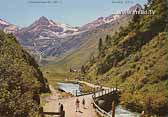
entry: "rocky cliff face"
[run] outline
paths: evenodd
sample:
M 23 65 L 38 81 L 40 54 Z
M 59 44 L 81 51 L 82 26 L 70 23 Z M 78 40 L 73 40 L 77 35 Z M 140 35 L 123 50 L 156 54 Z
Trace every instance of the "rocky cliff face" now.
M 21 44 L 32 52 L 38 54 L 44 53 L 43 54 L 43 55 L 48 56 L 59 56 L 69 52 L 80 47 L 81 45 L 87 41 L 88 40 L 84 40 L 84 36 L 85 37 L 90 34 L 89 33 L 102 27 L 105 25 L 116 23 L 122 18 L 127 17 L 126 15 L 113 15 L 113 18 L 112 16 L 105 18 L 101 19 L 100 17 L 99 19 L 88 24 L 82 27 L 76 28 L 73 27 L 65 24 L 61 24 L 53 22 L 52 20 L 48 20 L 47 18 L 43 17 L 33 23 L 33 24 L 26 28 L 24 28 L 17 32 L 15 34 Z

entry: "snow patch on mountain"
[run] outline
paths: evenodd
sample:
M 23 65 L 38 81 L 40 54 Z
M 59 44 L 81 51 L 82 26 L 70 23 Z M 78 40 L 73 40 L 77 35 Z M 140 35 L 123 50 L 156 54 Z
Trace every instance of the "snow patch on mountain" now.
M 0 25 L 7 25 L 5 26 L 11 25 L 9 23 L 1 19 L 0 20 Z
M 85 25 L 80 28 L 81 31 L 93 29 L 104 24 L 110 23 L 122 17 L 120 16 L 122 15 L 114 14 L 116 15 L 111 15 L 107 17 L 100 17 L 92 22 Z

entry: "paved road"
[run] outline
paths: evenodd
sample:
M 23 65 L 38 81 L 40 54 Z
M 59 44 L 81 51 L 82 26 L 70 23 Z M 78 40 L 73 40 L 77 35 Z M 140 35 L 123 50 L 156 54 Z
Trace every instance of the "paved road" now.
M 57 104 L 60 102 L 64 105 L 65 113 L 65 117 L 97 117 L 97 115 L 94 108 L 93 107 L 91 103 L 92 103 L 92 100 L 91 95 L 89 95 L 78 97 L 81 103 L 82 101 L 83 97 L 86 101 L 86 109 L 83 109 L 82 104 L 80 103 L 80 112 L 76 112 L 75 107 L 75 100 L 76 102 L 77 97 L 72 97 L 61 99 L 59 102 L 59 96 L 58 92 L 51 87 L 50 88 L 52 92 L 52 95 L 51 96 L 47 98 L 47 102 L 44 107 L 44 111 L 51 112 L 58 112 L 59 105 Z

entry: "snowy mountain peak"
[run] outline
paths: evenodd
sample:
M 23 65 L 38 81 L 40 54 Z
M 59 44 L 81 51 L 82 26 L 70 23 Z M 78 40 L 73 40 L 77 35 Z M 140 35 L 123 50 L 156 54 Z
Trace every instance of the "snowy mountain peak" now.
M 67 24 L 56 22 L 47 18 L 43 16 L 41 17 L 29 26 L 22 29 L 18 31 L 16 35 L 18 36 L 16 37 L 27 39 L 37 38 L 35 39 L 41 38 L 39 39 L 43 38 L 47 38 L 49 39 L 57 37 L 61 38 L 64 37 L 72 35 L 79 33 L 77 28 L 71 26 Z
M 11 24 L 1 19 L 0 20 L 0 25 L 6 25 L 7 26 Z
M 44 16 L 42 16 L 38 19 L 44 21 L 48 21 L 48 19 Z
M 14 33 L 20 29 L 15 25 L 8 23 L 8 22 L 1 19 L 0 20 L 0 30 L 2 30 L 7 33 Z
M 84 31 L 82 30 L 88 30 L 93 29 L 104 24 L 113 22 L 114 21 L 120 18 L 120 15 L 111 15 L 107 17 L 100 17 L 92 22 L 89 23 L 81 27 L 80 30 Z
M 49 20 L 45 17 L 43 16 L 41 17 L 32 24 L 34 25 L 49 25 Z

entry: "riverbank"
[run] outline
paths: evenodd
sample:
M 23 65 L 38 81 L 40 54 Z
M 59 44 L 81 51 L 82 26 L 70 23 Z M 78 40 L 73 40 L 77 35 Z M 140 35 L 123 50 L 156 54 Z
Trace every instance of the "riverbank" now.
M 68 98 L 72 97 L 72 95 L 68 93 L 60 91 L 56 89 L 52 86 L 50 84 L 50 87 L 51 93 L 42 94 L 40 97 L 41 103 L 40 101 L 40 105 L 41 107 L 46 106 L 44 105 L 48 103 L 52 100 L 57 100 L 57 101 L 63 98 L 65 99 Z
M 94 86 L 96 85 L 92 85 L 92 86 L 88 84 L 81 81 L 69 80 L 70 81 L 66 80 L 68 81 L 64 81 L 64 83 L 70 83 L 79 84 L 80 86 L 80 91 L 84 94 L 90 93 L 94 92 L 96 87 Z
M 95 115 L 92 117 L 97 117 L 97 115 L 94 108 L 93 109 L 92 100 L 93 102 L 91 93 L 90 95 L 81 96 L 79 97 L 74 97 L 66 93 L 65 92 L 66 96 L 63 96 L 64 93 L 61 92 L 57 90 L 50 85 L 51 93 L 51 94 L 46 96 L 44 99 L 45 103 L 43 104 L 44 110 L 44 111 L 51 112 L 57 112 L 59 107 L 58 104 L 58 103 L 62 103 L 64 105 L 66 112 L 71 113 L 71 115 L 73 116 L 69 116 L 69 114 L 65 117 L 78 117 L 76 116 L 83 117 L 88 117 L 89 114 Z M 120 106 L 116 108 L 116 117 L 131 117 L 128 115 L 134 115 L 134 113 L 123 108 L 123 107 Z M 75 110 L 75 102 L 77 98 L 78 98 L 81 103 L 84 98 L 86 101 L 86 105 L 87 109 L 83 109 L 81 106 L 81 112 L 83 113 L 77 113 L 73 110 Z M 97 85 L 91 84 L 86 82 L 85 81 L 85 86 L 87 83 L 87 85 L 92 87 L 93 88 L 97 87 Z M 91 113 L 90 110 L 88 110 L 88 108 L 91 109 Z M 72 107 L 70 110 L 69 107 Z M 138 116 L 133 116 L 136 117 L 140 117 Z M 83 81 L 79 81 L 82 82 L 84 83 Z M 82 116 L 85 115 L 87 116 Z M 107 88 L 106 86 L 105 88 Z
M 92 87 L 89 87 L 88 85 L 80 83 L 80 88 L 82 93 L 90 93 L 95 91 L 96 90 Z

